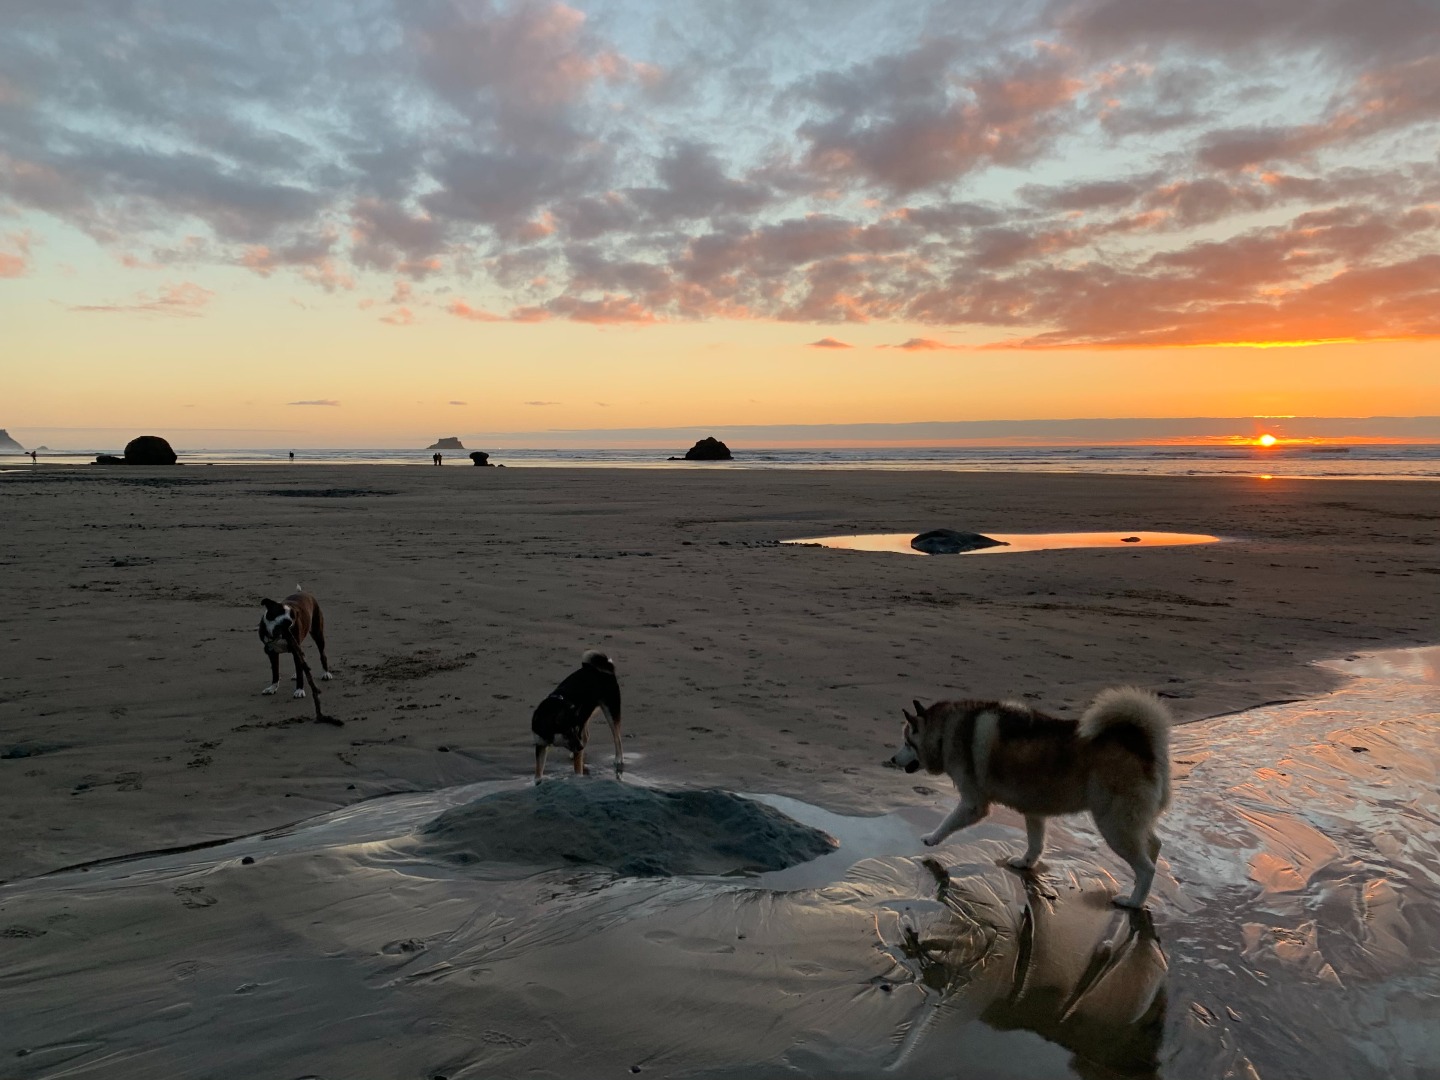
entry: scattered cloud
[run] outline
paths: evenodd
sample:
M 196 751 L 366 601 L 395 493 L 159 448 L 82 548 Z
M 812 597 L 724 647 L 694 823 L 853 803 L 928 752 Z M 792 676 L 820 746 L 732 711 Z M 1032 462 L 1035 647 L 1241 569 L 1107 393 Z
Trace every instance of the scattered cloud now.
M 540 407 L 558 405 L 562 402 L 543 400 L 530 400 L 522 402 L 523 405 Z
M 601 325 L 610 324 L 648 324 L 660 321 L 656 314 L 639 301 L 631 297 L 607 295 L 597 299 L 584 299 L 566 296 L 559 297 L 546 304 L 546 311 L 576 321 Z
M 4 237 L 0 247 L 0 278 L 13 278 L 23 276 L 29 269 L 32 239 L 29 232 L 12 233 Z
M 452 400 L 447 403 L 452 406 L 464 406 L 468 404 L 468 402 L 459 400 Z
M 963 346 L 943 342 L 935 339 L 921 338 L 915 337 L 895 345 L 881 345 L 880 348 L 895 348 L 903 350 L 913 351 L 960 350 Z
M 187 317 L 199 317 L 216 293 L 190 281 L 163 287 L 159 293 L 141 292 L 132 301 L 107 304 L 86 304 L 70 305 L 68 310 L 90 313 L 140 313 Z
M 491 322 L 503 321 L 503 317 L 494 314 L 483 310 L 474 308 L 464 301 L 456 298 L 450 302 L 446 309 L 451 315 L 472 321 Z
M 413 311 L 407 307 L 401 307 L 379 318 L 381 322 L 391 325 L 401 326 L 410 325 L 416 321 Z
M 341 405 L 340 400 L 322 399 L 313 399 L 288 402 L 287 404 L 293 406 L 318 406 L 337 407 Z
M 826 337 L 806 344 L 810 348 L 833 349 L 845 349 L 854 348 L 850 344 L 832 337 Z

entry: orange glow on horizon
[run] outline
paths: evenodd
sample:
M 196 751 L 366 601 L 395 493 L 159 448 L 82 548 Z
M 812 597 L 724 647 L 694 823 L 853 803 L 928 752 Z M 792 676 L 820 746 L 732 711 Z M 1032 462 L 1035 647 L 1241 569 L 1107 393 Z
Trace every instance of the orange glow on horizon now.
M 1354 337 L 1336 337 L 1332 338 L 1256 341 L 1245 340 L 1222 342 L 1180 347 L 1205 347 L 1259 349 L 1284 348 L 1303 348 L 1323 345 L 1367 343 L 1372 340 L 1398 340 L 1396 339 L 1365 339 Z
M 1265 447 L 1270 447 L 1275 445 L 1278 440 L 1273 434 L 1265 433 L 1260 436 L 1255 440 L 1258 445 Z

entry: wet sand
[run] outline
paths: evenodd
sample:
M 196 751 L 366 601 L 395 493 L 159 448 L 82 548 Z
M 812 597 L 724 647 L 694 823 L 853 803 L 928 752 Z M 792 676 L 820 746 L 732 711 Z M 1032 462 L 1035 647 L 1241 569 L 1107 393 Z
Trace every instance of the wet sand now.
M 879 768 L 910 697 L 1018 695 L 1073 713 L 1102 685 L 1131 680 L 1165 693 L 1182 721 L 1325 692 L 1343 677 L 1309 660 L 1437 637 L 1440 485 L 1012 475 L 341 468 L 106 472 L 56 469 L 0 478 L 6 525 L 3 634 L 14 665 L 0 675 L 0 928 L 0 993 L 24 1025 L 0 1024 L 0 1057 L 23 1075 L 355 1075 L 355 1061 L 390 1075 L 600 1075 L 638 1065 L 659 1075 L 843 1073 L 899 1061 L 902 1075 L 952 1075 L 949 1052 L 1040 1076 L 1090 1068 L 1096 1046 L 1135 1044 L 1115 1070 L 1142 1076 L 1151 1058 L 1197 1076 L 1254 1061 L 1315 1063 L 1308 1075 L 1366 1075 L 1352 1067 L 1435 1060 L 1421 1023 L 1434 962 L 1434 697 L 1407 698 L 1403 716 L 1379 716 L 1376 705 L 1278 707 L 1184 728 L 1177 802 L 1165 832 L 1170 869 L 1147 921 L 1132 924 L 1104 906 L 1119 871 L 1082 821 L 1062 834 L 1037 892 L 993 862 L 1020 834 L 1004 817 L 942 847 L 939 877 L 878 818 L 869 861 L 791 893 L 682 877 L 648 882 L 581 868 L 485 878 L 370 841 L 215 861 L 34 878 L 68 864 L 273 830 L 384 793 L 520 778 L 529 768 L 528 712 L 590 645 L 616 655 L 626 698 L 627 753 L 635 781 L 783 795 L 831 813 L 893 814 L 919 832 L 952 798 L 937 785 Z M 780 538 L 946 527 L 1005 533 L 1123 529 L 1212 533 L 1237 542 L 1149 551 L 1044 551 L 993 559 L 907 557 L 775 546 Z M 346 726 L 314 725 L 308 703 L 257 696 L 269 678 L 254 631 L 260 595 L 284 595 L 299 579 L 325 604 L 337 681 L 323 685 L 325 709 Z M 1043 1007 L 1008 975 L 1023 968 L 1056 985 Z M 985 927 L 984 979 L 972 972 L 970 924 Z M 1341 1021 L 1306 1041 L 1321 1006 Z
M 1108 906 L 1125 873 L 1083 822 L 1061 822 L 1037 874 L 1020 875 L 1001 864 L 1024 844 L 1019 820 L 1006 812 L 922 855 L 916 837 L 940 817 L 938 806 L 851 819 L 784 798 L 770 804 L 836 836 L 839 850 L 788 871 L 736 877 L 633 877 L 586 864 L 574 844 L 590 841 L 604 863 L 615 835 L 642 835 L 652 818 L 615 813 L 615 782 L 570 778 L 537 790 L 514 781 L 367 802 L 306 825 L 197 851 L 103 864 L 0 886 L 7 925 L 0 988 L 10 995 L 0 1052 L 16 1076 L 490 1076 L 870 1077 L 884 1069 L 903 1077 L 1423 1076 L 1440 1051 L 1434 1003 L 1440 995 L 1440 810 L 1434 789 L 1440 752 L 1440 650 L 1395 657 L 1317 701 L 1255 710 L 1177 732 L 1175 802 L 1161 829 L 1166 855 L 1149 912 L 1128 914 Z M 550 791 L 611 814 L 607 823 L 559 831 L 524 803 Z M 530 863 L 438 857 L 433 837 L 465 841 L 484 847 L 530 837 Z M 684 826 L 670 821 L 667 844 L 684 849 Z M 754 843 L 753 829 L 738 822 L 736 837 Z

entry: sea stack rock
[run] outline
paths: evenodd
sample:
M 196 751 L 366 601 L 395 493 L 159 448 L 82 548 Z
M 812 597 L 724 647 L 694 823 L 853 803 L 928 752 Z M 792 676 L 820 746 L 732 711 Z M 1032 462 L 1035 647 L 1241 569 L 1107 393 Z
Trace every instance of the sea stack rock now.
M 706 437 L 696 442 L 684 455 L 684 460 L 695 461 L 724 461 L 733 460 L 732 453 L 725 443 L 713 437 Z
M 490 466 L 489 457 L 488 453 L 479 451 L 475 451 L 468 454 L 475 466 L 486 467 Z
M 137 437 L 126 444 L 123 462 L 128 465 L 174 465 L 177 461 L 177 456 L 168 441 L 158 436 L 149 435 Z
M 439 450 L 453 450 L 462 451 L 465 449 L 458 437 L 447 437 L 438 439 L 439 440 L 425 449 L 434 451 Z
M 20 453 L 24 452 L 24 447 L 11 437 L 5 429 L 0 429 L 0 452 L 11 453 Z
M 933 555 L 962 553 L 997 546 L 1009 546 L 1007 542 L 999 541 L 981 534 L 944 529 L 936 529 L 919 534 L 912 539 L 911 546 L 914 550 Z

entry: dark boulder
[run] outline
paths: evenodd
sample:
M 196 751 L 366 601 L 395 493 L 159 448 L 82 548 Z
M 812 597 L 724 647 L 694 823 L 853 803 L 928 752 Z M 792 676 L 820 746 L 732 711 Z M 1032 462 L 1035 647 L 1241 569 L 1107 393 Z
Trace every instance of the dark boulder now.
M 695 461 L 724 461 L 733 460 L 733 455 L 725 443 L 713 437 L 706 437 L 696 442 L 684 455 L 684 460 Z
M 158 436 L 149 435 L 137 437 L 126 444 L 124 454 L 126 464 L 147 465 L 174 465 L 177 461 L 177 456 L 168 441 Z
M 1008 546 L 1007 542 L 999 541 L 981 534 L 944 529 L 936 529 L 919 534 L 912 539 L 911 546 L 915 550 L 933 555 L 962 553 L 997 546 Z
M 426 448 L 433 451 L 438 450 L 464 450 L 462 443 L 458 437 L 445 437 L 439 439 L 433 444 Z
M 126 445 L 123 458 L 108 454 L 97 455 L 97 463 L 105 465 L 123 464 L 148 466 L 155 465 L 175 465 L 178 457 L 166 439 L 156 436 L 141 436 L 132 440 Z
M 468 454 L 475 466 L 488 466 L 490 465 L 488 452 L 475 451 Z

